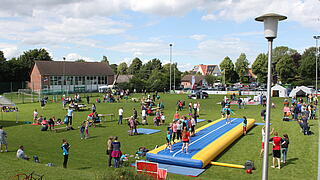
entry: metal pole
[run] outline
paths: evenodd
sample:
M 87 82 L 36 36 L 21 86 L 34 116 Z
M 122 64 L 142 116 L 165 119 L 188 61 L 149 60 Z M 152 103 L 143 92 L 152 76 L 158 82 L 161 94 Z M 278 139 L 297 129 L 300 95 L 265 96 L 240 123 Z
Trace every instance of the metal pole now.
M 172 86 L 171 78 L 172 80 L 172 56 L 171 58 L 172 54 L 172 44 L 169 44 L 170 48 L 170 86 L 169 84 L 170 88 L 170 92 L 168 93 L 171 93 L 172 88 L 171 84 Z
M 268 162 L 269 144 L 270 127 L 270 123 L 271 97 L 271 88 L 272 64 L 272 43 L 273 39 L 268 39 L 268 45 L 269 49 L 268 54 L 268 67 L 267 86 L 267 95 L 266 114 L 266 120 L 265 131 L 264 148 L 263 165 L 263 169 L 262 180 L 267 180 L 268 178 Z
M 315 36 L 316 44 L 316 97 L 318 93 L 318 82 L 317 84 L 318 76 L 318 40 L 320 36 Z

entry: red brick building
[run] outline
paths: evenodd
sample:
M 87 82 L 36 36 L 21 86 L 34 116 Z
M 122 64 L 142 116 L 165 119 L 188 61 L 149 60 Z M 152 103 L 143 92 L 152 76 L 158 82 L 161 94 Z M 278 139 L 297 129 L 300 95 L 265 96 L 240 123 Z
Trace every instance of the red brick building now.
M 99 86 L 108 85 L 112 84 L 114 80 L 114 73 L 110 67 L 110 66 L 105 63 L 97 62 L 81 62 L 59 61 L 36 61 L 30 76 L 30 81 L 28 85 L 30 89 L 37 90 L 65 91 L 71 92 L 90 91 L 97 91 Z

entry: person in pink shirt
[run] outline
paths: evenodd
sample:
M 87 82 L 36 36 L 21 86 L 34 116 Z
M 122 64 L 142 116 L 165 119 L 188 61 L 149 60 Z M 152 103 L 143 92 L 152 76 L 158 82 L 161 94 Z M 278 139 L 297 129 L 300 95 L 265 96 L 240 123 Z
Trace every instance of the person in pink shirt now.
M 175 143 L 175 139 L 177 136 L 177 121 L 174 121 L 172 125 L 172 130 L 173 134 L 172 138 L 172 142 Z
M 174 119 L 175 121 L 179 120 L 180 116 L 180 115 L 177 110 L 176 113 L 174 115 Z

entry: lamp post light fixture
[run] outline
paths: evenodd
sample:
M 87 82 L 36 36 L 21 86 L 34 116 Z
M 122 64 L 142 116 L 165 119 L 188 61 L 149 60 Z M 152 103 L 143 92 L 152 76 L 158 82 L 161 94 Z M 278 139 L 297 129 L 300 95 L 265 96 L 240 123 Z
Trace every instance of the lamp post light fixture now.
M 267 87 L 267 99 L 266 116 L 266 120 L 264 144 L 263 168 L 262 175 L 262 180 L 267 180 L 268 178 L 268 156 L 269 146 L 270 124 L 270 119 L 271 97 L 271 84 L 272 78 L 271 80 L 272 74 L 272 45 L 273 39 L 277 38 L 278 21 L 284 20 L 288 18 L 285 16 L 280 15 L 272 13 L 262 15 L 254 19 L 257 21 L 263 22 L 264 24 L 264 33 L 265 37 L 268 41 L 268 66 Z

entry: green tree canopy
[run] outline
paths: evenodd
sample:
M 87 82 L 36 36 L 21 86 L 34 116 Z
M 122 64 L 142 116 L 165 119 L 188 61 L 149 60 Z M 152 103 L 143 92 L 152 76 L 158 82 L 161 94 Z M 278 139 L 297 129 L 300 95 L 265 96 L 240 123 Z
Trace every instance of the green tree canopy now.
M 279 59 L 277 64 L 276 65 L 276 70 L 282 83 L 290 83 L 292 81 L 296 74 L 297 70 L 295 66 L 294 62 L 291 56 L 287 54 L 285 54 Z
M 3 51 L 0 51 L 0 64 L 6 61 L 6 57 L 5 59 Z
M 235 64 L 235 69 L 239 76 L 241 82 L 248 82 L 248 78 L 247 77 L 249 68 L 249 64 L 250 64 L 246 57 L 247 56 L 243 53 L 241 53 Z
M 79 59 L 74 62 L 87 62 L 83 59 Z
M 128 66 L 126 62 L 123 62 L 119 64 L 117 68 L 117 71 L 121 74 L 127 74 L 128 68 Z
M 116 74 L 118 71 L 117 72 L 118 66 L 117 64 L 111 64 L 110 66 L 114 73 Z
M 236 82 L 238 79 L 238 75 L 235 70 L 234 65 L 231 59 L 227 56 L 228 57 L 225 57 L 223 61 L 220 64 L 220 69 L 223 71 L 225 78 L 226 83 Z
M 140 71 L 140 69 L 142 65 L 142 61 L 138 58 L 137 57 L 133 59 L 131 64 L 128 69 L 128 73 L 131 74 L 133 74 L 134 75 L 139 73 Z
M 109 62 L 107 56 L 103 56 L 102 60 L 100 61 L 103 62 L 104 62 L 108 64 L 109 66 Z
M 316 69 L 316 49 L 315 47 L 311 47 L 311 48 L 306 49 L 302 55 L 301 58 L 300 75 L 302 79 L 314 79 L 315 77 Z M 319 66 L 317 67 L 319 68 Z M 319 69 L 317 70 L 319 71 Z
M 252 69 L 253 73 L 257 75 L 257 78 L 259 82 L 266 83 L 267 81 L 267 68 L 268 58 L 266 54 L 264 53 L 260 53 L 262 54 L 259 54 L 252 65 Z

